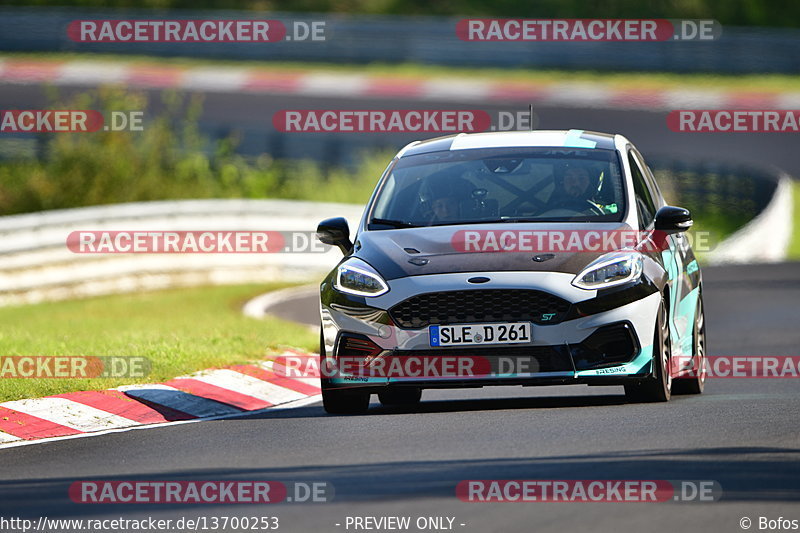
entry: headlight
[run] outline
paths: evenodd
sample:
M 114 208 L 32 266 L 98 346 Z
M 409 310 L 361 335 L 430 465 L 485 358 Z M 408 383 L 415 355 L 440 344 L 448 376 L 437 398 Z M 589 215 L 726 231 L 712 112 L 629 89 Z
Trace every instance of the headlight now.
M 639 279 L 643 268 L 643 259 L 641 254 L 637 252 L 613 252 L 602 256 L 590 264 L 577 275 L 571 283 L 578 288 L 589 290 L 602 289 L 619 285 Z
M 380 275 L 368 264 L 362 261 L 355 259 L 350 259 L 338 267 L 334 285 L 335 289 L 341 292 L 362 296 L 373 297 L 382 295 L 389 291 L 389 287 Z

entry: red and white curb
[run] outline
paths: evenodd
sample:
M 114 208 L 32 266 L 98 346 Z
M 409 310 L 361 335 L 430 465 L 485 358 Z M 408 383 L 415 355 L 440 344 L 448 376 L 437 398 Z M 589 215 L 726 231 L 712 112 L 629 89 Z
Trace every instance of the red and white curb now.
M 30 441 L 118 430 L 146 425 L 221 418 L 278 406 L 299 406 L 317 401 L 320 393 L 319 380 L 310 378 L 290 378 L 273 371 L 272 361 L 208 370 L 170 380 L 164 383 L 123 386 L 111 390 L 73 392 L 40 398 L 19 400 L 0 403 L 0 448 L 17 445 Z M 282 356 L 308 356 L 312 354 L 287 349 Z
M 164 88 L 218 92 L 282 94 L 316 96 L 334 96 L 360 98 L 410 98 L 418 101 L 535 103 L 541 105 L 622 109 L 667 110 L 682 109 L 797 109 L 800 105 L 800 92 L 736 91 L 636 88 L 615 88 L 596 83 L 578 82 L 557 83 L 514 81 L 486 81 L 462 78 L 432 79 L 331 72 L 282 72 L 255 68 L 221 67 L 186 67 L 156 64 L 123 64 L 100 61 L 61 61 L 13 59 L 0 59 L 0 82 L 19 84 L 87 85 L 116 84 L 139 88 Z

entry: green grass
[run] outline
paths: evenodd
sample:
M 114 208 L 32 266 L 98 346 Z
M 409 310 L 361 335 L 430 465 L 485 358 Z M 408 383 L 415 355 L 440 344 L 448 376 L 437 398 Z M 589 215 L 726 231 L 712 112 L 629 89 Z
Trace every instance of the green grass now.
M 149 116 L 144 131 L 128 132 L 100 131 L 92 133 L 65 133 L 42 138 L 41 149 L 25 155 L 17 154 L 0 161 L 0 210 L 4 215 L 115 203 L 204 198 L 277 198 L 360 203 L 366 200 L 394 153 L 379 150 L 359 153 L 354 168 L 327 167 L 309 160 L 277 160 L 265 153 L 253 159 L 236 153 L 237 133 L 218 141 L 209 140 L 199 131 L 198 116 L 202 109 L 202 100 L 196 95 L 191 96 L 166 90 L 160 96 L 164 108 Z M 147 110 L 148 100 L 143 92 L 105 86 L 61 98 L 56 89 L 50 90 L 51 109 L 96 109 L 107 115 L 112 110 Z
M 255 295 L 288 285 L 276 284 L 221 286 L 170 290 L 0 308 L 0 356 L 144 356 L 151 360 L 151 374 L 141 379 L 116 379 L 106 378 L 84 379 L 1 379 L 0 384 L 0 401 L 37 397 L 79 390 L 98 390 L 131 383 L 156 383 L 194 371 L 264 359 L 268 352 L 287 345 L 309 350 L 317 350 L 318 336 L 304 326 L 273 318 L 258 320 L 246 317 L 241 312 L 242 304 Z
M 364 65 L 294 62 L 275 62 L 255 60 L 212 60 L 188 58 L 171 58 L 129 55 L 62 53 L 4 53 L 0 54 L 0 59 L 37 59 L 57 61 L 75 60 L 86 61 L 109 61 L 139 65 L 154 64 L 164 66 L 169 65 L 188 68 L 200 66 L 243 67 L 283 73 L 320 72 L 352 73 L 405 78 L 462 78 L 503 83 L 527 82 L 544 84 L 568 82 L 581 82 L 605 84 L 612 88 L 644 90 L 653 89 L 686 89 L 693 88 L 704 89 L 761 91 L 770 92 L 800 91 L 800 76 L 772 74 L 730 75 L 671 73 L 577 71 L 486 68 L 462 68 L 408 63 L 404 64 L 385 64 L 379 63 Z
M 794 260 L 800 260 L 800 181 L 793 181 L 793 228 L 792 235 L 788 251 L 788 258 Z

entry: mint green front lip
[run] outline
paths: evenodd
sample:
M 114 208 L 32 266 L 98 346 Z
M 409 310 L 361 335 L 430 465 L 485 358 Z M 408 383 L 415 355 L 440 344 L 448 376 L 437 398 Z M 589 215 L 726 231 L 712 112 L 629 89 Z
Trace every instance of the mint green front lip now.
M 612 367 L 581 371 L 576 372 L 576 377 L 598 377 L 623 376 L 644 374 L 649 372 L 649 364 L 652 359 L 652 354 L 653 346 L 649 345 L 641 349 L 639 354 L 631 362 Z

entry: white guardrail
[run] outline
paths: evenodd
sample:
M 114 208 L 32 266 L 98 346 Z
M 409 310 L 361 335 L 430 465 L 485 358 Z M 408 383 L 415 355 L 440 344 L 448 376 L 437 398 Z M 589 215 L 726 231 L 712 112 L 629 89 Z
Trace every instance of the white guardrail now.
M 793 201 L 792 178 L 785 174 L 781 174 L 772 198 L 767 206 L 754 218 L 732 235 L 719 244 L 713 251 L 706 256 L 706 262 L 711 265 L 774 262 L 784 261 L 793 232 Z
M 364 208 L 356 205 L 282 200 L 186 200 L 120 204 L 0 217 L 0 306 L 105 294 L 204 284 L 220 284 L 280 281 L 306 281 L 332 268 L 342 255 L 335 247 L 324 253 L 239 253 L 83 254 L 69 251 L 66 239 L 72 231 L 282 231 L 314 232 L 319 221 L 332 216 L 344 216 L 354 229 Z
M 66 246 L 67 236 L 74 231 L 285 231 L 313 232 L 321 219 L 343 215 L 355 229 L 364 207 L 355 205 L 284 200 L 186 200 L 120 204 L 0 217 L 0 306 L 105 294 L 205 284 L 282 281 L 307 281 L 331 269 L 340 258 L 340 252 L 334 248 L 324 253 L 295 253 L 91 254 L 73 253 Z M 759 215 L 717 247 L 706 259 L 711 264 L 779 261 L 784 259 L 792 229 L 792 194 L 790 177 L 783 176 L 770 203 Z

